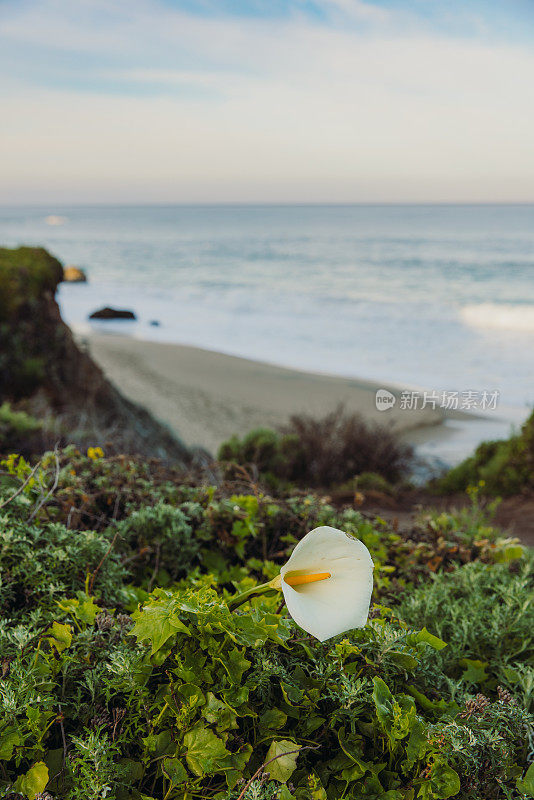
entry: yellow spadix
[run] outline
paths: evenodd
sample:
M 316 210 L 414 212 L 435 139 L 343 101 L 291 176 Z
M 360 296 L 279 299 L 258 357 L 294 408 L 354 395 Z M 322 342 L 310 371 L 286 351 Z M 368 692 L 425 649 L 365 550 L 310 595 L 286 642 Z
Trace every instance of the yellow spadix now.
M 286 583 L 293 587 L 321 581 L 325 580 L 331 577 L 331 572 L 322 572 L 320 573 L 315 573 L 303 575 L 286 575 L 285 580 Z

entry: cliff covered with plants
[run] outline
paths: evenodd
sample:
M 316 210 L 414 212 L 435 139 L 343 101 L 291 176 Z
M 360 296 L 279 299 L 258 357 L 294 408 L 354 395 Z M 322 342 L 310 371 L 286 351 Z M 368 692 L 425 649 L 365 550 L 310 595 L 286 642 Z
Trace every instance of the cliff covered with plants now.
M 21 416 L 9 419 L 9 408 L 4 404 L 0 422 L 0 435 L 4 427 L 4 440 L 9 436 L 16 443 L 17 433 L 22 425 L 22 441 L 31 450 L 60 441 L 87 444 L 96 439 L 100 441 L 112 440 L 111 446 L 118 450 L 156 455 L 182 463 L 190 463 L 193 455 L 162 425 L 157 423 L 145 410 L 124 398 L 109 381 L 87 353 L 77 345 L 70 330 L 62 320 L 55 298 L 56 289 L 63 276 L 63 268 L 59 261 L 42 248 L 21 247 L 17 249 L 0 248 L 0 403 L 18 401 L 23 412 L 28 411 L 44 424 L 34 426 L 33 437 L 26 439 L 28 432 Z

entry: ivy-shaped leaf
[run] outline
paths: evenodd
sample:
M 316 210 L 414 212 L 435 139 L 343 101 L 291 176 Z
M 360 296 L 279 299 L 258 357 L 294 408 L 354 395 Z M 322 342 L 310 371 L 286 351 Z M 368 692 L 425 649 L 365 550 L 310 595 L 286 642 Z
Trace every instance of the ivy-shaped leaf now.
M 459 661 L 460 666 L 465 668 L 462 674 L 462 680 L 470 683 L 477 684 L 484 682 L 488 677 L 485 669 L 488 664 L 480 660 L 464 658 Z
M 436 760 L 432 767 L 430 778 L 430 784 L 435 797 L 441 800 L 455 796 L 460 790 L 460 780 L 458 774 L 444 761 L 440 760 Z
M 31 767 L 26 774 L 22 776 L 17 780 L 16 785 L 17 790 L 27 796 L 28 800 L 34 800 L 36 795 L 44 791 L 49 779 L 49 775 L 48 768 L 44 762 L 38 762 Z
M 207 774 L 212 774 L 219 770 L 219 762 L 230 754 L 223 742 L 211 729 L 200 724 L 198 724 L 184 736 L 184 744 L 187 749 L 186 759 L 190 768 L 195 775 L 202 777 Z
M 72 641 L 72 630 L 70 626 L 54 621 L 46 633 L 50 645 L 54 647 L 60 653 L 69 648 Z
M 151 656 L 163 647 L 170 637 L 180 632 L 190 636 L 190 631 L 183 623 L 174 609 L 167 604 L 155 603 L 144 606 L 141 611 L 136 612 L 131 616 L 136 622 L 129 634 L 136 636 L 139 641 L 149 641 L 151 645 Z
M 275 758 L 265 769 L 269 772 L 271 780 L 276 780 L 282 783 L 286 783 L 295 770 L 300 747 L 290 740 L 280 740 L 278 741 L 273 741 L 268 751 L 265 761 L 266 763 Z
M 77 598 L 67 599 L 58 602 L 59 608 L 67 613 L 71 614 L 86 625 L 93 625 L 95 621 L 96 615 L 103 609 L 94 602 L 94 598 L 89 596 L 84 591 L 77 591 Z
M 0 760 L 9 761 L 12 757 L 14 748 L 22 744 L 23 740 L 17 729 L 13 727 L 9 727 L 0 734 Z
M 162 768 L 163 773 L 171 783 L 172 789 L 182 783 L 186 782 L 188 777 L 187 771 L 180 759 L 173 757 L 168 757 L 163 759 Z

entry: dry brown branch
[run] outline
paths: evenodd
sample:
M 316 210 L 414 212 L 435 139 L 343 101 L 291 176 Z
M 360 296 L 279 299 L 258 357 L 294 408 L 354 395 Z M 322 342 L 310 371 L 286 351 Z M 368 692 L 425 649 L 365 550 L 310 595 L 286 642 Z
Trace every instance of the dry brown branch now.
M 119 533 L 117 530 L 106 552 L 92 574 L 88 586 L 88 594 L 92 596 L 93 585 L 94 587 L 94 582 L 99 571 L 104 563 L 106 559 L 109 555 L 118 537 Z

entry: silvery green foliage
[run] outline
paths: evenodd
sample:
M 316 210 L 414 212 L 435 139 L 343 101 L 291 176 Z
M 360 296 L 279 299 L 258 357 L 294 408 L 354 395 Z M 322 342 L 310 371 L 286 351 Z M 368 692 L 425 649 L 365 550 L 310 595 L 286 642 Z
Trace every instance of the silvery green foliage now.
M 314 493 L 279 497 L 170 482 L 165 471 L 155 480 L 147 464 L 128 459 L 90 459 L 70 451 L 63 459 L 57 491 L 32 522 L 28 520 L 42 489 L 30 487 L 4 509 L 0 525 L 0 798 L 20 790 L 34 770 L 55 800 L 140 800 L 144 798 L 236 800 L 255 773 L 244 800 L 432 800 L 454 796 L 468 800 L 523 799 L 532 778 L 526 768 L 532 756 L 532 717 L 525 708 L 532 691 L 531 630 L 528 626 L 532 587 L 531 555 L 509 542 L 500 544 L 477 511 L 463 533 L 449 518 L 434 514 L 412 539 L 402 539 L 382 521 L 367 519 L 352 507 L 341 511 Z M 331 525 L 359 537 L 370 551 L 375 567 L 375 602 L 368 625 L 321 643 L 303 633 L 288 616 L 276 594 L 253 597 L 233 611 L 227 606 L 235 595 L 274 577 L 300 537 L 319 525 Z M 9 466 L 18 481 L 28 474 L 28 466 L 12 459 Z

